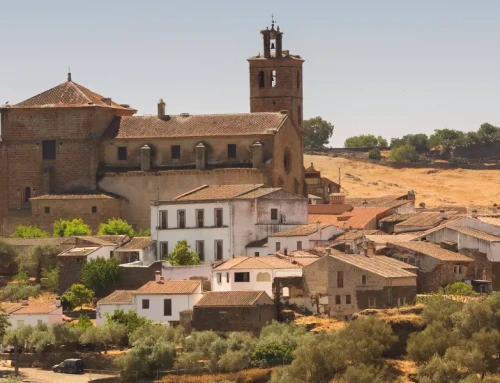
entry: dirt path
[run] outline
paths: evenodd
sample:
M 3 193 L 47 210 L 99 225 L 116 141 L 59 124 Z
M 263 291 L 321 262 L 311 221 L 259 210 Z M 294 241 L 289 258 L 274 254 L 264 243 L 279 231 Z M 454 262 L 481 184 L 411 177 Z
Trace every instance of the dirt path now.
M 86 383 L 99 378 L 109 377 L 112 375 L 99 375 L 94 373 L 90 374 L 89 373 L 81 374 L 65 374 L 55 373 L 49 370 L 42 370 L 34 368 L 21 368 L 20 371 L 23 382 L 38 383 Z M 14 370 L 13 368 L 0 367 L 0 382 L 5 381 L 7 376 L 12 375 Z

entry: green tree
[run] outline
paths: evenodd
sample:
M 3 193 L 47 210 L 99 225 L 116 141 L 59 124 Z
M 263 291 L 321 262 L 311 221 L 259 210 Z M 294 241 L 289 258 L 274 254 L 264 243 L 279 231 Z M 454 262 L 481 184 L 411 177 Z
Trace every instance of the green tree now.
M 134 235 L 134 231 L 131 225 L 128 224 L 125 220 L 113 218 L 106 223 L 101 223 L 99 227 L 98 234 L 101 235 L 127 235 L 131 236 Z
M 413 162 L 417 160 L 417 155 L 416 151 L 414 147 L 407 144 L 400 146 L 390 150 L 389 159 L 396 162 Z
M 239 351 L 228 352 L 222 355 L 219 361 L 219 365 L 222 371 L 231 372 L 235 372 L 240 371 L 249 367 L 251 358 L 250 354 L 244 350 L 237 350 Z
M 49 235 L 48 233 L 35 226 L 28 226 L 20 225 L 16 227 L 15 231 L 12 235 L 12 237 L 17 238 L 39 238 L 48 237 Z
M 382 148 L 387 148 L 388 146 L 388 141 L 384 138 L 381 136 L 377 136 L 377 147 Z
M 58 271 L 57 267 L 51 267 L 53 268 L 44 269 L 42 272 L 42 276 L 41 283 L 45 288 L 54 293 L 57 293 L 59 284 L 58 281 Z
M 85 263 L 80 274 L 80 279 L 84 285 L 95 292 L 96 296 L 101 297 L 106 296 L 112 288 L 121 278 L 121 270 L 119 259 L 113 258 L 107 260 L 101 257 L 98 257 Z
M 17 256 L 18 256 L 17 252 L 14 247 L 4 241 L 0 240 L 0 269 L 5 270 L 3 271 L 11 270 L 15 269 L 16 261 Z
M 85 304 L 91 303 L 94 297 L 94 292 L 88 289 L 82 284 L 74 284 L 62 295 L 61 299 L 68 304 L 69 308 L 73 309 L 77 307 L 81 307 Z
M 197 253 L 193 251 L 190 251 L 190 246 L 188 245 L 186 240 L 182 240 L 177 243 L 174 249 L 166 258 L 169 263 L 173 266 L 177 266 L 198 265 L 202 263 Z
M 115 310 L 114 315 L 105 314 L 107 323 L 113 322 L 122 324 L 126 327 L 127 334 L 131 334 L 139 328 L 152 323 L 152 321 L 147 318 L 143 316 L 138 315 L 136 311 L 131 309 L 127 312 L 124 312 L 124 310 Z
M 5 287 L 0 290 L 0 295 L 2 300 L 13 302 L 18 302 L 23 299 L 26 299 L 30 297 L 37 297 L 40 293 L 40 285 L 30 285 L 26 282 L 13 282 L 15 283 L 10 283 Z
M 378 146 L 379 144 L 379 139 L 373 135 L 369 134 L 371 135 L 364 135 L 354 136 L 346 139 L 344 145 L 344 147 L 349 148 L 368 148 L 372 149 Z M 387 145 L 387 141 L 385 141 L 386 146 Z
M 427 326 L 424 331 L 412 333 L 408 341 L 407 348 L 408 357 L 412 360 L 418 363 L 428 362 L 434 355 L 443 356 L 447 349 L 457 344 L 458 338 L 458 334 L 445 326 L 442 322 L 436 321 Z
M 22 352 L 30 346 L 30 338 L 34 331 L 34 327 L 29 325 L 26 325 L 15 328 L 9 329 L 5 334 L 3 338 L 2 344 L 5 346 L 10 346 L 14 348 L 14 353 L 15 375 L 19 375 L 19 363 Z
M 444 153 L 451 153 L 456 147 L 463 146 L 466 140 L 466 136 L 464 132 L 456 130 L 448 129 L 436 129 L 434 134 L 429 137 L 429 146 L 432 147 L 441 146 Z
M 478 296 L 479 294 L 474 291 L 471 285 L 467 284 L 463 282 L 455 282 L 455 283 L 447 285 L 443 290 L 444 293 L 448 295 L 470 296 Z
M 80 338 L 80 342 L 85 345 L 94 345 L 96 350 L 99 354 L 102 349 L 106 353 L 111 346 L 120 346 L 126 337 L 126 330 L 124 325 L 115 322 L 111 322 L 104 325 L 95 327 L 93 326 L 86 328 Z
M 78 317 L 78 321 L 75 323 L 73 322 L 68 325 L 71 326 L 75 326 L 79 328 L 84 331 L 88 328 L 93 326 L 93 324 L 89 316 L 87 315 L 81 315 Z
M 303 121 L 303 132 L 304 148 L 309 149 L 320 148 L 324 148 L 328 144 L 329 140 L 333 133 L 334 127 L 331 123 L 325 120 L 318 116 L 318 117 L 308 119 Z
M 82 219 L 65 220 L 61 219 L 53 223 L 54 225 L 53 236 L 56 237 L 82 236 L 91 235 L 92 233 L 90 226 L 84 223 Z
M 27 273 L 30 276 L 34 276 L 37 282 L 39 282 L 42 276 L 43 269 L 49 269 L 57 266 L 57 256 L 61 251 L 60 246 L 48 245 L 38 245 L 19 255 L 17 261 L 20 270 Z
M 368 154 L 368 158 L 371 159 L 376 160 L 380 160 L 381 158 L 381 153 L 379 149 L 377 148 L 370 150 Z

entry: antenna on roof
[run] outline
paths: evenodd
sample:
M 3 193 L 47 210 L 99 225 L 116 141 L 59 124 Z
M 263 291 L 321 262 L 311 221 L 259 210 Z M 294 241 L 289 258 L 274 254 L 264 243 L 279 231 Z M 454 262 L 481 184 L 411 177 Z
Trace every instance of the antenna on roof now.
M 71 72 L 71 70 L 69 66 L 68 67 L 68 72 L 67 81 L 70 82 L 72 81 Z

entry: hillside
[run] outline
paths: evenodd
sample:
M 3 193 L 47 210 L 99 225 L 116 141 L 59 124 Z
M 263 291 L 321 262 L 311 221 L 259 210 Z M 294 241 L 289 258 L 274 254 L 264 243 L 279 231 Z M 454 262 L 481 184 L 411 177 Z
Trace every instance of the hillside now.
M 316 155 L 304 155 L 304 164 L 307 168 L 312 161 L 316 169 L 321 170 L 323 176 L 338 182 L 338 169 L 341 165 L 341 178 L 342 192 L 351 197 L 375 197 L 390 194 L 404 193 L 410 190 L 414 190 L 416 194 L 417 204 L 424 202 L 428 208 L 441 205 L 491 206 L 495 203 L 500 203 L 498 193 L 500 182 L 500 170 L 479 170 L 457 169 L 449 170 L 429 169 L 394 169 L 389 167 L 338 157 L 332 157 Z

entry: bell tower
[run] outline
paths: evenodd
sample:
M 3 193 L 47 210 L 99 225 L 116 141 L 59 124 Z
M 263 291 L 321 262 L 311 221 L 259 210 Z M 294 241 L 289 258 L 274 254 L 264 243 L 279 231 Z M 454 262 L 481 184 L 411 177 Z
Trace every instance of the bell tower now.
M 302 65 L 304 61 L 299 55 L 291 55 L 288 50 L 283 50 L 282 43 L 283 34 L 278 25 L 275 30 L 275 22 L 273 17 L 271 29 L 267 28 L 261 31 L 263 38 L 263 53 L 249 59 L 250 83 L 250 112 L 277 112 L 286 109 L 298 127 L 302 129 L 303 111 L 303 86 Z

